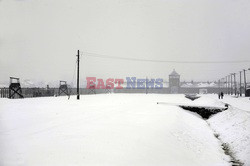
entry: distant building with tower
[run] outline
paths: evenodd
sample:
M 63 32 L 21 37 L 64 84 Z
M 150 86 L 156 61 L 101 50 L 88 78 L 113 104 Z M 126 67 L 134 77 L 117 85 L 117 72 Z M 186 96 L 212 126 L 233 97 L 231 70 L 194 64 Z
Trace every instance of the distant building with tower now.
M 168 89 L 167 92 L 171 94 L 177 94 L 196 93 L 218 93 L 219 91 L 223 91 L 225 94 L 226 90 L 225 83 L 223 83 L 223 88 L 221 85 L 221 88 L 218 82 L 208 82 L 210 81 L 204 82 L 193 82 L 195 81 L 185 82 L 186 81 L 181 82 L 180 78 L 180 74 L 177 73 L 174 68 L 174 70 L 169 74 L 169 81 L 168 85 L 166 89 Z
M 169 76 L 169 86 L 170 92 L 171 94 L 175 94 L 179 93 L 180 89 L 180 76 L 175 70 L 175 68 Z

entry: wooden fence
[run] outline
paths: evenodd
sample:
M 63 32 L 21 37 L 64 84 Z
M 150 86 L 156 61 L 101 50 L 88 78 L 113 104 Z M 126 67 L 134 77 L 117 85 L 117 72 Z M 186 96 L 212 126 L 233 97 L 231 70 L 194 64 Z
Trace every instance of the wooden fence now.
M 0 88 L 0 97 L 3 98 L 8 98 L 9 96 L 9 88 Z

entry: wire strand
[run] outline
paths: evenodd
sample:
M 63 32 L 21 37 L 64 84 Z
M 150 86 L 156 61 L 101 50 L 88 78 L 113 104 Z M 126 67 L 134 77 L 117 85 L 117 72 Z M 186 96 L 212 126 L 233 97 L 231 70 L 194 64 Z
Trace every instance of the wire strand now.
M 81 56 L 95 57 L 98 58 L 118 59 L 119 60 L 136 61 L 147 62 L 166 63 L 177 63 L 196 64 L 194 63 L 198 64 L 214 64 L 231 63 L 250 63 L 250 60 L 231 61 L 173 61 L 161 60 L 145 59 L 134 58 L 118 57 L 106 55 L 97 54 L 97 53 L 84 52 L 85 54 Z

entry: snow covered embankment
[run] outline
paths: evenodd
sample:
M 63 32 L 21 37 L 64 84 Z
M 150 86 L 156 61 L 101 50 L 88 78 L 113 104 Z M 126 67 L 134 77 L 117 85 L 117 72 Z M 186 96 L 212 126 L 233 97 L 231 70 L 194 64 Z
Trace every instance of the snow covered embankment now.
M 232 107 L 229 107 L 229 109 L 215 115 L 208 120 L 207 121 L 210 125 L 213 130 L 218 134 L 218 138 L 223 142 L 228 145 L 231 151 L 233 156 L 238 159 L 245 164 L 243 165 L 246 166 L 250 166 L 250 157 L 249 159 L 250 153 L 250 116 L 249 112 Z
M 202 106 L 208 107 L 208 108 L 212 106 L 220 108 L 226 103 L 230 104 L 229 109 L 216 114 L 212 116 L 206 121 L 214 132 L 215 137 L 216 137 L 221 141 L 222 147 L 225 153 L 231 157 L 231 163 L 236 166 L 237 165 L 245 165 L 250 166 L 250 159 L 246 156 L 250 156 L 250 114 L 249 110 L 250 106 L 250 102 L 245 100 L 245 98 L 240 98 L 238 99 L 231 96 L 227 96 L 222 100 L 218 100 L 216 95 L 202 95 L 200 98 L 192 102 L 191 107 L 198 109 Z M 196 113 L 198 113 L 205 111 L 201 109 L 201 111 Z M 197 112 L 189 109 L 191 112 Z M 201 115 L 203 119 L 205 118 Z

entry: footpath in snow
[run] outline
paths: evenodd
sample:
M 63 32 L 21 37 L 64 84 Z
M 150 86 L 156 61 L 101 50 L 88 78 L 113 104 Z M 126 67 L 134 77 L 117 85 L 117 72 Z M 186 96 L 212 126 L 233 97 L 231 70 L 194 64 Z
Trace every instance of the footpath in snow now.
M 242 146 L 249 149 L 249 115 L 245 120 L 244 125 L 241 115 L 245 117 L 246 111 L 240 110 L 244 113 L 235 113 L 237 121 L 230 115 L 229 120 L 225 120 L 224 116 L 229 116 L 230 112 L 234 112 L 235 109 L 231 108 L 221 113 L 216 114 L 207 121 L 203 120 L 200 116 L 173 105 L 165 105 L 155 104 L 158 102 L 203 104 L 210 105 L 224 105 L 212 95 L 204 96 L 194 102 L 187 99 L 183 95 L 143 94 L 105 94 L 101 95 L 95 95 L 81 96 L 81 101 L 76 101 L 73 95 L 69 101 L 67 97 L 37 98 L 11 100 L 7 99 L 0 99 L 0 165 L 7 166 L 42 166 L 93 165 L 146 166 L 165 165 L 184 166 L 188 165 L 197 166 L 230 166 L 230 157 L 223 152 L 220 141 L 227 142 L 226 138 L 230 140 L 232 134 L 238 140 L 244 137 L 245 140 L 232 145 L 237 151 L 237 147 L 244 151 L 237 152 L 237 157 L 249 165 L 247 157 L 249 151 L 243 149 Z M 240 124 L 238 130 L 243 132 L 239 135 L 230 133 L 236 122 Z M 219 137 L 221 141 L 215 137 L 214 132 L 219 133 Z

